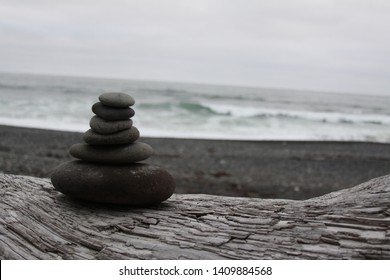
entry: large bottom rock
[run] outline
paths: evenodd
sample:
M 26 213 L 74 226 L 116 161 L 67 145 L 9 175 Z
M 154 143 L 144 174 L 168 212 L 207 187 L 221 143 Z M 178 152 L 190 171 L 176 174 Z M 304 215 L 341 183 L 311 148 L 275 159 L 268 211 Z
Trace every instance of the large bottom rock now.
M 167 199 L 173 194 L 175 187 L 174 179 L 168 172 L 157 166 L 137 163 L 124 165 L 109 165 L 88 163 L 80 160 L 65 163 L 57 167 L 52 174 L 51 180 L 55 188 L 61 192 L 74 198 L 96 202 L 104 203 L 134 205 L 135 206 L 157 204 Z

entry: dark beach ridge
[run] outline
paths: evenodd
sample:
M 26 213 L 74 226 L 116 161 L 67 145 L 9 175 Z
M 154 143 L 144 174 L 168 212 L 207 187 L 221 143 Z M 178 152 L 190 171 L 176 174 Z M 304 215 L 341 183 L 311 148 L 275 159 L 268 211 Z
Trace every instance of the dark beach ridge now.
M 140 140 L 151 145 L 156 153 L 145 162 L 162 166 L 176 178 L 176 193 L 200 193 L 233 196 L 272 198 L 306 199 L 341 189 L 351 187 L 375 177 L 390 174 L 390 144 L 356 142 L 282 141 L 242 141 L 153 138 L 140 137 Z M 0 126 L 0 173 L 19 174 L 40 177 L 49 177 L 52 170 L 59 164 L 71 159 L 67 152 L 71 145 L 82 141 L 82 133 L 4 126 Z

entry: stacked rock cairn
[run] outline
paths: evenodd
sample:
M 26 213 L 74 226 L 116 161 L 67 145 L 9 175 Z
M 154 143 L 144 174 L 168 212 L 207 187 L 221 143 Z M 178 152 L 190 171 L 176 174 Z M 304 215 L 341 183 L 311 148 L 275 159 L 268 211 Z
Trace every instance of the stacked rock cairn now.
M 157 166 L 140 162 L 150 157 L 153 153 L 152 147 L 147 144 L 137 141 L 140 135 L 138 129 L 134 127 L 131 118 L 135 113 L 131 107 L 136 102 L 130 95 L 118 92 L 112 92 L 99 95 L 100 102 L 93 104 L 92 110 L 96 115 L 90 119 L 90 129 L 84 133 L 83 140 L 87 143 L 79 143 L 70 147 L 69 154 L 78 159 L 61 164 L 52 172 L 51 181 L 56 189 L 69 196 L 77 199 L 103 203 L 132 205 L 137 206 L 157 204 L 167 199 L 173 194 L 175 187 L 174 179 L 168 172 Z

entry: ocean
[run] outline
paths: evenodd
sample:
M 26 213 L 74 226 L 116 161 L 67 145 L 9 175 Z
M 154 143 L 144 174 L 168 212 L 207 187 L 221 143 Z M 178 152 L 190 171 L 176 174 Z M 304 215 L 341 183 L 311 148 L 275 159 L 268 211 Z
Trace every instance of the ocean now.
M 109 91 L 120 91 L 132 95 L 136 101 L 134 108 L 136 113 L 133 118 L 134 124 L 139 130 L 142 136 L 153 137 L 247 140 L 309 140 L 362 141 L 390 143 L 390 96 L 380 96 L 278 89 L 162 82 L 93 78 L 0 73 L 0 124 L 25 127 L 32 127 L 59 130 L 84 132 L 89 129 L 89 120 L 93 115 L 91 107 L 101 93 Z

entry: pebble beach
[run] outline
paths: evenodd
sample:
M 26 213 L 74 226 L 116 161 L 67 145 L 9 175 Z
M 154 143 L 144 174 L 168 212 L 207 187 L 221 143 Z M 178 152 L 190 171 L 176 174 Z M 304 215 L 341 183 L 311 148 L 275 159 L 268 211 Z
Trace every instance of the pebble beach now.
M 307 199 L 345 188 L 352 187 L 369 179 L 390 174 L 390 144 L 359 142 L 311 141 L 252 141 L 149 138 L 141 136 L 140 140 L 154 147 L 155 154 L 144 162 L 162 167 L 172 174 L 176 182 L 176 193 L 200 193 L 244 197 L 295 199 Z M 82 141 L 83 133 L 5 126 L 0 126 L 0 173 L 17 174 L 48 178 L 55 167 L 60 164 L 73 159 L 68 153 L 69 146 Z

